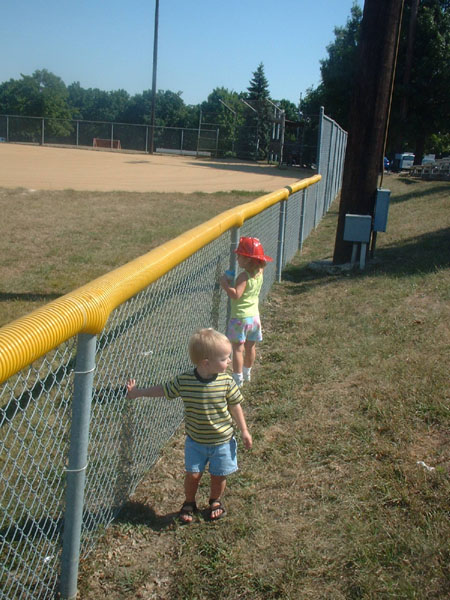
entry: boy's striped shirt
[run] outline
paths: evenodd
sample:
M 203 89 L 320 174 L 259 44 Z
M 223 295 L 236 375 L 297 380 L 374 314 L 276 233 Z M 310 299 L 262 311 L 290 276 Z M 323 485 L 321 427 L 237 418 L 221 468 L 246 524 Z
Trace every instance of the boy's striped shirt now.
M 167 399 L 182 398 L 184 405 L 186 434 L 199 443 L 209 445 L 217 445 L 225 443 L 230 440 L 233 435 L 232 418 L 228 408 L 231 405 L 239 405 L 243 399 L 239 389 L 230 375 L 226 373 L 220 373 L 208 380 L 202 379 L 195 370 L 178 375 L 178 376 L 163 385 L 164 393 Z

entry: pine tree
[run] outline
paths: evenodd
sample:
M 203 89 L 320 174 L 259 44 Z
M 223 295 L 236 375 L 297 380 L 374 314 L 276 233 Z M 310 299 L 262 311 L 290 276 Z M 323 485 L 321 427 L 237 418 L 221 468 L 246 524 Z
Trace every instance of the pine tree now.
M 260 63 L 257 69 L 253 74 L 253 77 L 248 88 L 248 94 L 247 101 L 254 110 L 248 109 L 247 121 L 247 125 L 251 125 L 256 126 L 257 156 L 258 159 L 263 159 L 267 156 L 271 126 L 271 107 L 268 101 L 269 97 L 268 81 L 265 76 L 263 63 Z

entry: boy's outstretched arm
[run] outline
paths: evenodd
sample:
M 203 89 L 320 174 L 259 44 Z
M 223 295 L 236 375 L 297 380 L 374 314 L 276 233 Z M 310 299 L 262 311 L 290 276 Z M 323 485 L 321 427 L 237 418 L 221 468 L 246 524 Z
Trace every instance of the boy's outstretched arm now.
M 242 408 L 240 404 L 236 405 L 229 406 L 229 409 L 232 415 L 232 416 L 241 432 L 243 442 L 246 449 L 251 449 L 252 445 L 252 437 L 247 428 L 244 414 Z
M 140 397 L 163 397 L 164 393 L 163 386 L 159 385 L 148 388 L 137 388 L 136 383 L 134 379 L 129 379 L 126 384 L 127 392 L 127 398 L 134 399 Z

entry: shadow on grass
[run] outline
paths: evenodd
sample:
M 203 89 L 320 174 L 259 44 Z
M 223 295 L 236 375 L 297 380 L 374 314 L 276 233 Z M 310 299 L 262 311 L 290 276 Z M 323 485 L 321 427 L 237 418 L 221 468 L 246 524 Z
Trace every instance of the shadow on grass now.
M 118 515 L 114 520 L 114 524 L 131 524 L 135 526 L 140 524 L 148 527 L 154 531 L 160 531 L 168 529 L 174 526 L 184 526 L 185 524 L 181 523 L 179 519 L 179 511 L 168 513 L 164 515 L 159 515 L 149 506 L 140 502 L 132 501 L 128 501 L 121 509 Z M 197 514 L 194 517 L 193 522 L 201 521 L 210 522 L 209 511 L 206 507 L 204 510 L 199 509 Z M 217 519 L 214 522 L 221 520 Z
M 44 294 L 23 292 L 25 293 L 16 293 L 12 292 L 8 293 L 0 293 L 0 302 L 7 302 L 16 300 L 33 302 L 50 301 L 59 298 L 62 294 L 54 293 Z
M 401 181 L 406 185 L 410 186 L 410 191 L 403 194 L 397 194 L 390 199 L 390 204 L 397 204 L 414 199 L 423 198 L 429 196 L 434 196 L 442 192 L 446 192 L 450 193 L 450 183 L 443 183 L 439 185 L 434 185 L 426 188 L 426 182 L 419 180 L 407 179 Z
M 296 178 L 296 180 L 310 177 L 318 173 L 313 170 L 300 167 L 291 167 L 281 169 L 274 165 L 255 163 L 254 164 L 234 162 L 225 162 L 221 163 L 214 161 L 213 162 L 196 160 L 192 162 L 193 166 L 209 167 L 209 168 L 228 171 L 235 171 L 263 175 L 274 175 L 287 178 L 291 180 Z
M 179 513 L 178 512 L 170 513 L 163 515 L 157 515 L 153 509 L 147 505 L 140 502 L 128 501 L 121 509 L 118 515 L 114 521 L 117 524 L 131 524 L 136 525 L 140 524 L 148 526 L 151 529 L 155 531 L 160 531 L 168 528 L 172 526 Z
M 335 274 L 331 274 L 325 270 L 321 271 L 313 270 L 309 265 L 293 266 L 288 266 L 283 273 L 283 280 L 304 284 L 290 292 L 295 294 L 304 293 L 313 287 L 320 285 L 325 285 L 339 277 L 359 277 L 372 276 L 377 274 L 400 277 L 413 275 L 419 273 L 430 273 L 436 270 L 450 267 L 450 228 L 445 228 L 419 236 L 375 250 L 374 260 L 367 263 L 365 270 L 361 271 L 357 266 L 351 271 L 341 271 Z

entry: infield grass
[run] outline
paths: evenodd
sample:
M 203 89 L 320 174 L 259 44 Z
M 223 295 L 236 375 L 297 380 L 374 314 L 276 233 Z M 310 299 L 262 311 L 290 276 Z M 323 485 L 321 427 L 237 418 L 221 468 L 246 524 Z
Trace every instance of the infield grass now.
M 387 232 L 379 235 L 374 259 L 364 271 L 329 273 L 310 269 L 311 262 L 327 259 L 332 255 L 337 217 L 337 202 L 306 243 L 303 251 L 285 271 L 283 282 L 275 286 L 263 307 L 264 340 L 259 349 L 253 382 L 244 389 L 246 414 L 255 444 L 249 453 L 240 448 L 240 472 L 230 478 L 225 499 L 229 515 L 217 523 L 207 523 L 201 515 L 191 526 L 179 526 L 172 520 L 183 499 L 183 437 L 181 432 L 166 448 L 162 457 L 88 559 L 81 564 L 80 595 L 83 600 L 153 598 L 160 600 L 272 599 L 299 600 L 390 599 L 439 600 L 450 596 L 449 455 L 450 241 L 449 183 L 417 181 L 391 175 L 383 184 L 393 191 Z M 208 502 L 208 480 L 205 476 L 197 499 L 203 508 Z

